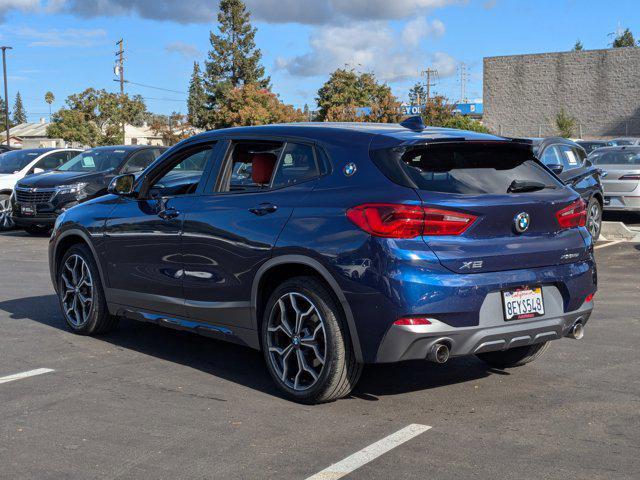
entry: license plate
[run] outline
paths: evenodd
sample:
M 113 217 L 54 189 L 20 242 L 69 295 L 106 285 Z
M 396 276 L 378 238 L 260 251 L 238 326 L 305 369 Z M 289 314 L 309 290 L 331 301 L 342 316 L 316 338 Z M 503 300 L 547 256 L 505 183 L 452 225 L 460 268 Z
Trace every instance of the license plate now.
M 36 208 L 33 206 L 21 206 L 21 213 L 26 216 L 31 216 L 35 215 L 36 211 Z
M 542 287 L 536 287 L 530 288 L 527 287 L 503 292 L 502 293 L 504 312 L 504 317 L 506 321 L 528 319 L 544 315 L 544 305 L 542 291 Z

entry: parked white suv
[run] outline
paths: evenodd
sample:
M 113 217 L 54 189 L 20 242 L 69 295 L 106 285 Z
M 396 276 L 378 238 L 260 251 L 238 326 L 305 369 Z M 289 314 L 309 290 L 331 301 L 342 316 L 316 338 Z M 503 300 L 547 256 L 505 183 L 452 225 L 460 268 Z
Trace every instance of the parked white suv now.
M 8 151 L 0 155 L 0 231 L 7 230 L 12 228 L 10 197 L 17 181 L 29 175 L 55 169 L 82 151 L 81 149 L 75 149 L 67 148 L 63 149 L 39 148 Z

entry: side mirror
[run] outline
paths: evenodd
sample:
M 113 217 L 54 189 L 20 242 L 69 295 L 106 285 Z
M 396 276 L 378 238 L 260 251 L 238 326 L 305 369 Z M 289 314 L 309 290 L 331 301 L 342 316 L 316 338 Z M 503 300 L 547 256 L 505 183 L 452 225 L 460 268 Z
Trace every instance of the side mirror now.
M 114 177 L 110 183 L 108 189 L 108 193 L 123 196 L 131 195 L 133 193 L 133 189 L 135 181 L 135 175 L 131 174 L 125 174 Z
M 45 170 L 41 168 L 34 168 L 33 170 L 33 174 L 39 174 L 44 172 Z
M 560 164 L 552 164 L 547 167 L 557 175 L 561 174 L 563 172 L 564 168 L 564 166 Z
M 602 169 L 597 169 L 599 170 L 599 174 L 601 178 L 603 178 L 607 177 L 608 173 L 607 171 Z

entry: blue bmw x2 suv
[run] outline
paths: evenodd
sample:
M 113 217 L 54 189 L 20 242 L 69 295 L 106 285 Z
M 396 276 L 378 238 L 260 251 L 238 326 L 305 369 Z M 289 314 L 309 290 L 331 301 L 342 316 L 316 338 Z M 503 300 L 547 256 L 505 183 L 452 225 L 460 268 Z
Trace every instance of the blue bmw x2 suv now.
M 400 124 L 292 124 L 226 129 L 200 134 L 172 147 L 140 175 L 124 174 L 113 179 L 107 194 L 66 211 L 58 218 L 50 242 L 50 270 L 66 323 L 73 332 L 92 336 L 110 330 L 120 316 L 189 331 L 261 349 L 274 382 L 290 399 L 310 403 L 326 402 L 348 395 L 357 383 L 363 364 L 421 359 L 444 363 L 451 357 L 474 355 L 494 368 L 522 366 L 542 354 L 550 340 L 566 337 L 580 338 L 592 310 L 597 281 L 591 237 L 585 227 L 585 202 L 533 156 L 531 142 L 463 131 L 425 127 L 415 117 Z

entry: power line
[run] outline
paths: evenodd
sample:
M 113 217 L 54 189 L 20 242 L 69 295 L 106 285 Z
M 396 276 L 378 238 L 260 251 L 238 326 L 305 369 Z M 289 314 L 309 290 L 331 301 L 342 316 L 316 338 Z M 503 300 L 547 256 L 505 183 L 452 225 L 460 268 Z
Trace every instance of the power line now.
M 169 89 L 161 87 L 154 86 L 140 83 L 131 81 L 129 80 L 124 80 L 124 83 L 143 87 L 148 88 L 165 91 L 184 95 L 188 95 L 186 92 Z M 114 81 L 121 81 L 118 79 L 114 79 Z
M 439 75 L 437 69 L 433 69 L 429 67 L 420 73 L 421 76 L 426 76 L 427 80 L 425 85 L 427 90 L 426 93 L 427 99 L 427 103 L 431 102 L 430 101 L 431 95 L 431 87 L 434 87 L 436 83 L 436 79 L 437 79 Z

